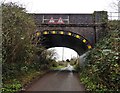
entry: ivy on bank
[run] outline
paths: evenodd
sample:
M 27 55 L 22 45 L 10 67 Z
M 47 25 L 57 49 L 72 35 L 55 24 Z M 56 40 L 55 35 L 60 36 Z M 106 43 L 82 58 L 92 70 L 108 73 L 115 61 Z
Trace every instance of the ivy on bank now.
M 87 66 L 86 64 L 85 68 L 82 68 L 80 74 L 80 79 L 85 85 L 87 90 L 92 91 L 94 91 L 100 93 L 104 93 L 106 91 L 112 92 L 116 91 L 120 91 L 120 60 L 119 62 L 120 58 L 120 33 L 119 29 L 109 31 L 107 36 L 97 43 L 95 47 L 90 52 L 87 56 L 86 63 L 87 61 Z

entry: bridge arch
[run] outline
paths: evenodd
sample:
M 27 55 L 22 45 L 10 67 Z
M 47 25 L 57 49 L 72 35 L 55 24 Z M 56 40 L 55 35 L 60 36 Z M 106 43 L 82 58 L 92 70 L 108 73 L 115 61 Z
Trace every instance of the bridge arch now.
M 41 36 L 42 38 L 41 43 L 44 47 L 45 45 L 45 48 L 60 47 L 65 47 L 70 48 L 74 50 L 80 55 L 81 55 L 87 51 L 92 48 L 92 46 L 86 38 L 78 34 L 74 33 L 70 31 L 56 30 L 45 30 L 41 32 L 39 31 L 38 30 L 35 34 L 35 37 L 39 38 L 38 39 L 38 41 Z M 40 42 L 39 44 L 39 41 L 37 45 L 39 46 Z

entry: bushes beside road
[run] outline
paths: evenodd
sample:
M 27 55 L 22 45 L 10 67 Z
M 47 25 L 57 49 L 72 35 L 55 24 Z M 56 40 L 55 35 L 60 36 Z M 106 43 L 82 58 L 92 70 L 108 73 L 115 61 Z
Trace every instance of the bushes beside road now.
M 32 44 L 32 39 L 33 33 L 36 29 L 36 26 L 34 20 L 31 16 L 27 14 L 25 8 L 24 8 L 19 5 L 12 3 L 3 4 L 5 3 L 1 4 L 2 8 L 2 49 L 2 67 L 3 83 L 3 87 L 2 89 L 3 93 L 13 93 L 19 90 L 20 89 L 27 83 L 37 76 L 40 75 L 44 74 L 45 70 L 49 70 L 50 66 L 51 66 L 51 62 L 52 62 L 56 61 L 52 58 L 53 51 L 49 51 L 45 50 L 42 46 L 38 47 L 34 44 Z M 37 41 L 36 42 L 37 44 Z
M 103 91 L 102 93 L 104 93 L 104 91 L 111 91 L 112 92 L 116 91 L 120 91 L 120 73 L 119 74 L 120 70 L 120 32 L 119 25 L 113 22 L 110 22 L 109 28 L 111 29 L 108 31 L 108 35 L 98 42 L 96 45 L 90 52 L 87 56 L 86 63 L 87 61 L 87 65 L 83 68 L 81 68 L 80 73 L 80 79 L 85 85 L 87 90 L 91 91 L 95 91 L 96 92 L 101 93 L 101 91 Z M 116 20 L 115 22 L 117 22 Z

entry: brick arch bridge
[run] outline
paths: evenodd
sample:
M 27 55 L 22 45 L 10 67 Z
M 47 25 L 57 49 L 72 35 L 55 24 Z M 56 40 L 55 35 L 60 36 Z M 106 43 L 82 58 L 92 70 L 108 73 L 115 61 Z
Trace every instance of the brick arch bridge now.
M 107 12 L 105 11 L 95 11 L 94 13 L 90 14 L 29 14 L 33 16 L 36 22 L 37 28 L 35 32 L 34 39 L 36 38 L 38 40 L 38 44 L 36 45 L 39 45 L 39 38 L 42 37 L 42 46 L 43 44 L 46 48 L 57 47 L 66 47 L 70 48 L 74 50 L 80 55 L 81 55 L 93 47 L 94 47 L 95 43 L 106 34 L 106 30 L 107 16 Z

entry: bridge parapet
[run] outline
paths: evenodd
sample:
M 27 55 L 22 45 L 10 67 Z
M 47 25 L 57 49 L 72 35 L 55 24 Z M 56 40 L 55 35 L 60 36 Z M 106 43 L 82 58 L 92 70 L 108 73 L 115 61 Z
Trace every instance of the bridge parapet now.
M 93 13 L 94 19 L 94 23 L 97 23 L 102 24 L 107 22 L 108 20 L 108 18 L 107 11 L 96 11 Z
M 94 13 L 88 14 L 32 14 L 34 17 L 36 21 L 37 26 L 38 25 L 45 24 L 49 24 L 50 19 L 51 19 L 52 17 L 55 22 L 51 24 L 57 24 L 57 21 L 61 18 L 63 20 L 64 24 L 92 24 L 96 23 L 100 24 L 106 22 L 107 18 L 107 12 L 105 11 L 95 11 Z

